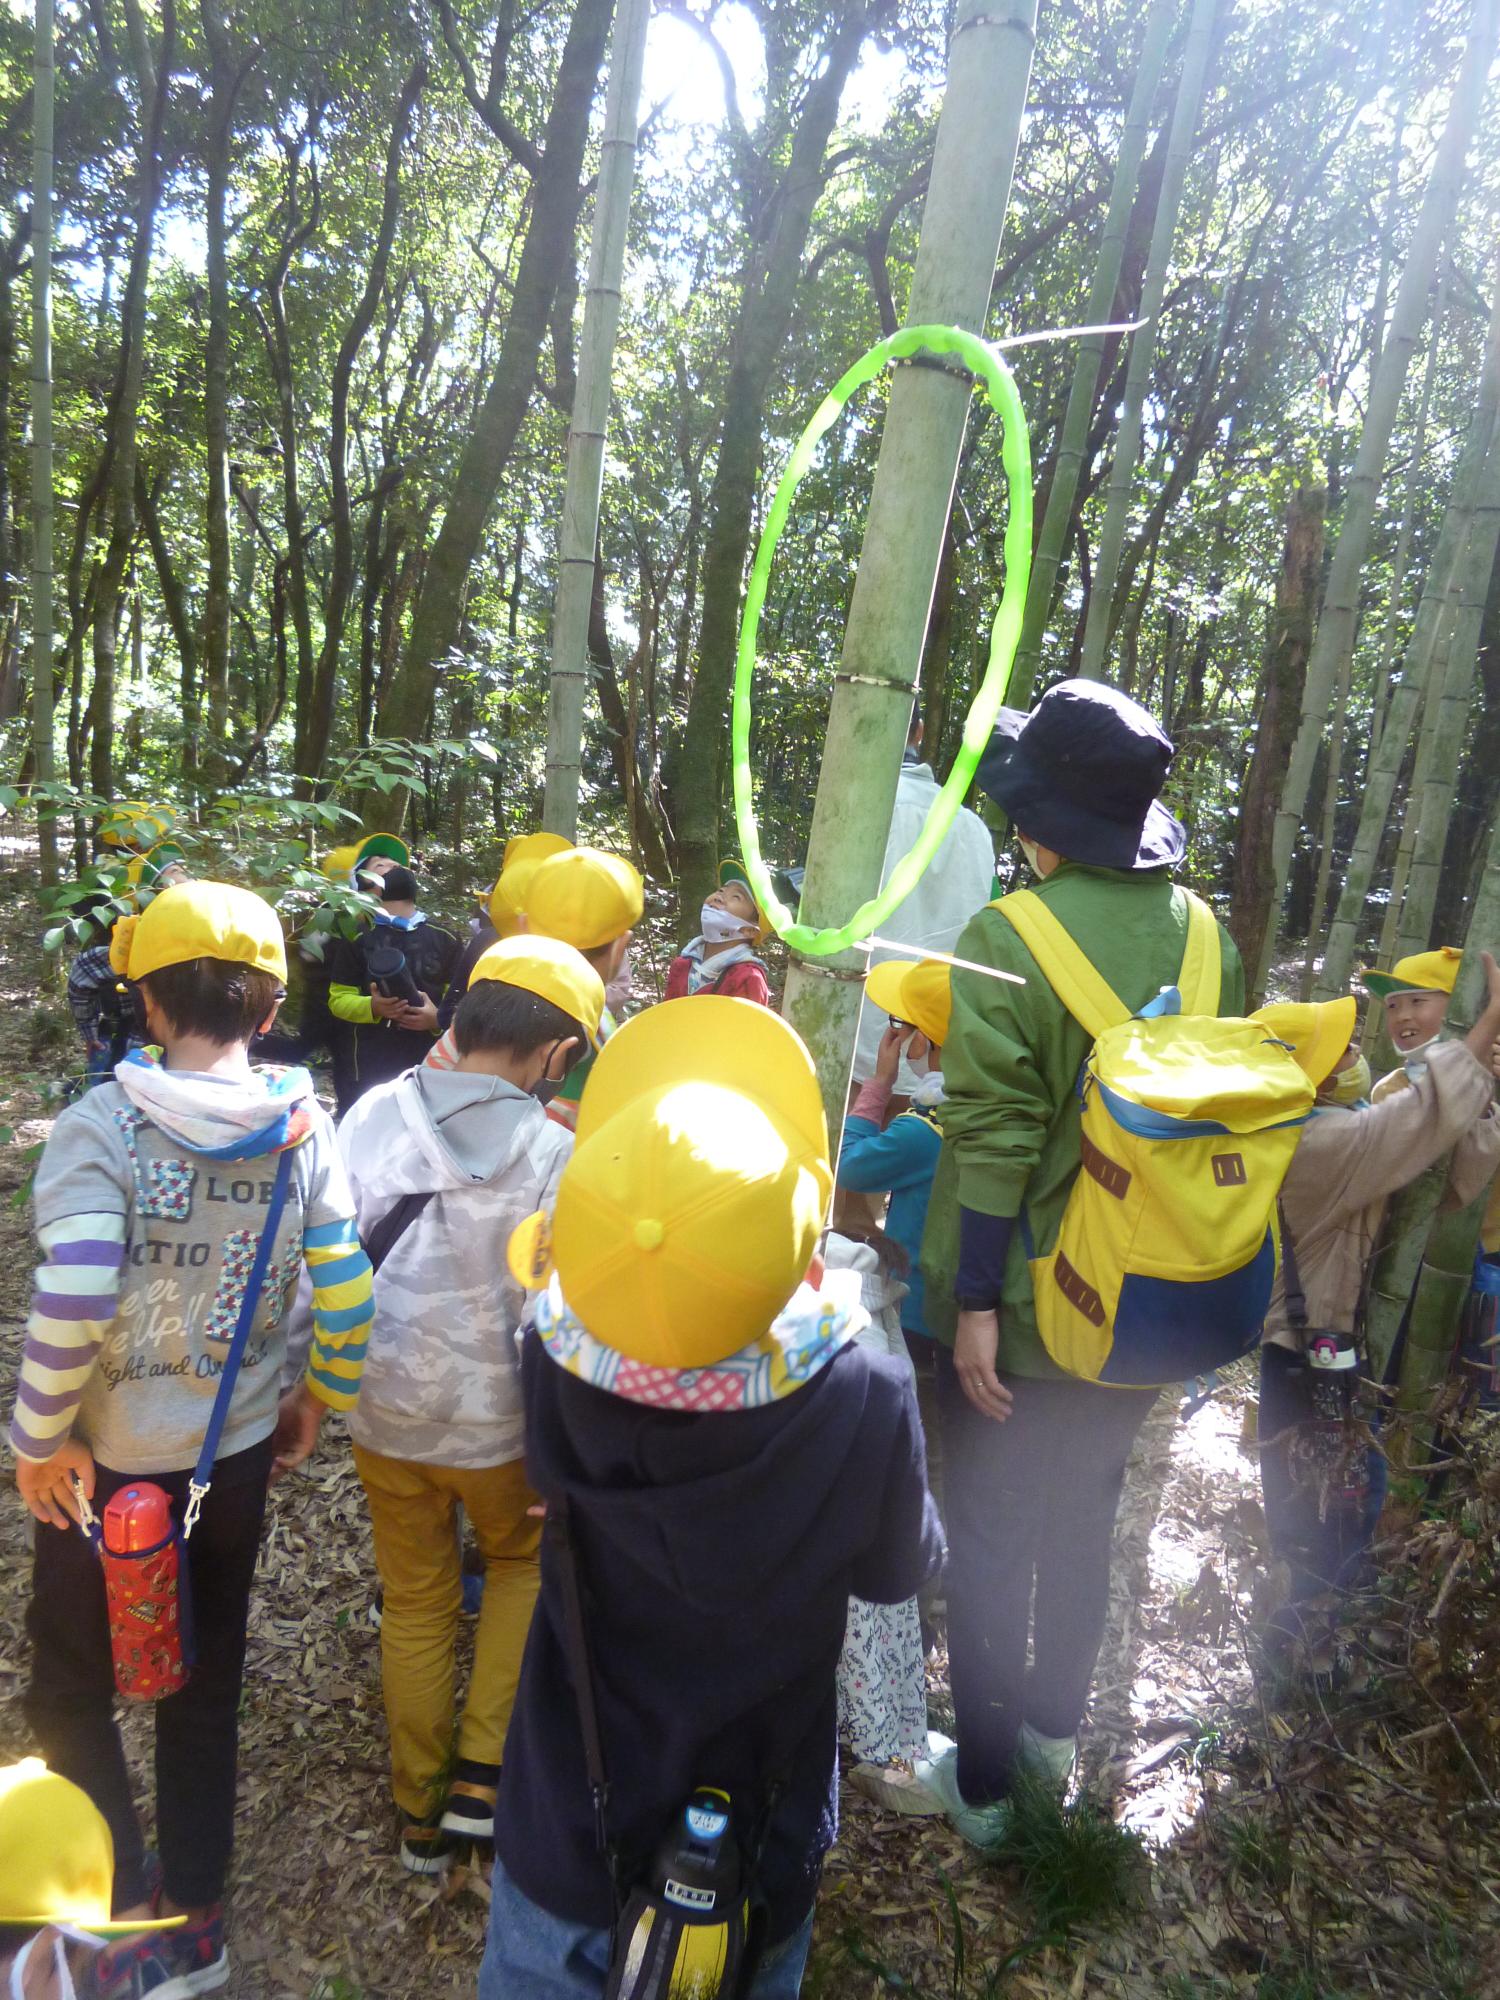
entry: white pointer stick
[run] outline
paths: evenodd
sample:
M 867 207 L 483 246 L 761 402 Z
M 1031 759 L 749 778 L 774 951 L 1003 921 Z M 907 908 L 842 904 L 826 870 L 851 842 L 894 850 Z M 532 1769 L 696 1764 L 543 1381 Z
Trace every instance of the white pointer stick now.
M 946 953 L 872 935 L 854 947 L 869 952 L 879 948 L 904 956 L 919 960 L 936 960 L 957 968 L 969 970 L 1010 983 L 1025 985 L 1027 980 L 1023 977 Z

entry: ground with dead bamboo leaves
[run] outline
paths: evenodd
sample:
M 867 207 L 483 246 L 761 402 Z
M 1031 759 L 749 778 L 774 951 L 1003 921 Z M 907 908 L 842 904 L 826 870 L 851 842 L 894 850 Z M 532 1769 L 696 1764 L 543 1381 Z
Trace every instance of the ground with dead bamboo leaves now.
M 1488 2000 L 1500 1991 L 1500 1723 L 1490 1696 L 1500 1679 L 1500 1594 L 1493 1551 L 1500 1522 L 1500 1452 L 1481 1430 L 1438 1508 L 1393 1507 L 1383 1530 L 1384 1593 L 1342 1637 L 1337 1692 L 1297 1691 L 1256 1673 L 1255 1631 L 1277 1593 L 1243 1429 L 1244 1383 L 1181 1423 L 1163 1407 L 1144 1433 L 1120 1519 L 1111 1617 L 1085 1749 L 1088 1793 L 1145 1843 L 1124 1910 L 1076 1924 L 1043 1922 L 1017 1871 L 978 1859 L 940 1822 L 894 1821 L 845 1791 L 843 1836 L 829 1864 L 807 1994 L 814 2000 L 1003 1995 L 1120 2000 L 1338 2000 L 1358 1994 Z M 334 1432 L 306 1473 L 275 1493 L 252 1624 L 242 1743 L 241 1835 L 232 1894 L 235 2000 L 442 2000 L 472 1994 L 486 1913 L 484 1883 L 467 1875 L 420 1887 L 392 1859 L 368 1536 L 360 1490 L 343 1439 Z M 9 1399 L 32 1258 L 26 1213 L 8 1207 L 51 1116 L 42 1086 L 71 1052 L 60 996 L 46 989 L 22 876 L 0 873 L 13 959 L 0 968 L 0 1063 L 10 1135 L 0 1149 L 0 1369 Z M 21 1751 L 27 1526 L 14 1497 L 0 1508 L 0 1753 Z M 150 1716 L 132 1713 L 126 1725 L 144 1796 Z M 933 1719 L 945 1718 L 942 1658 L 933 1661 Z

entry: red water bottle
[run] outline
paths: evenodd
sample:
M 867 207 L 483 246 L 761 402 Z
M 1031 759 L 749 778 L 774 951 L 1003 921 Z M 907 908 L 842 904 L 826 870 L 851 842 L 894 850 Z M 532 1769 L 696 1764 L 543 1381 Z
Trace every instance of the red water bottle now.
M 103 1509 L 101 1549 L 116 1686 L 127 1699 L 149 1702 L 178 1691 L 187 1681 L 190 1666 L 182 1546 L 167 1493 L 155 1483 L 140 1480 L 118 1491 Z

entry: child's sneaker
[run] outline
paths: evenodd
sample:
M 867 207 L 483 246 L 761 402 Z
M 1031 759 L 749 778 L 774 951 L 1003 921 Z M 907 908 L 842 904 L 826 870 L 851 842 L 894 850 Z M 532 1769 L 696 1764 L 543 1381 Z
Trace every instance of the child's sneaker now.
M 456 1840 L 484 1847 L 493 1843 L 493 1825 L 499 1778 L 499 1767 L 461 1759 L 455 1771 L 441 1819 L 441 1829 Z
M 93 1967 L 93 2000 L 186 2000 L 218 1990 L 228 1982 L 230 1967 L 225 1943 L 222 1906 L 214 1906 L 207 1920 L 173 1930 L 135 1936 L 100 1954 Z
M 415 1875 L 430 1877 L 440 1874 L 451 1856 L 454 1844 L 444 1825 L 442 1815 L 435 1814 L 423 1820 L 405 1819 L 400 1842 L 399 1857 L 402 1868 Z

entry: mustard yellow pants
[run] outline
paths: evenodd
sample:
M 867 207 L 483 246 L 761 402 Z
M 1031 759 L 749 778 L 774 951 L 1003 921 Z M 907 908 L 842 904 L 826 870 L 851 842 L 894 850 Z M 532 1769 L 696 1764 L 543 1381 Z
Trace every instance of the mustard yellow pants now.
M 392 1459 L 354 1445 L 354 1455 L 369 1505 L 376 1561 L 384 1592 L 381 1640 L 383 1693 L 391 1745 L 393 1794 L 401 1809 L 419 1819 L 441 1807 L 443 1782 L 453 1756 L 499 1765 L 539 1582 L 540 1521 L 526 1512 L 536 1501 L 521 1461 L 473 1471 Z M 454 1743 L 455 1656 L 462 1587 L 456 1513 L 460 1504 L 471 1523 L 485 1566 L 483 1601 L 477 1624 L 471 1684 Z

